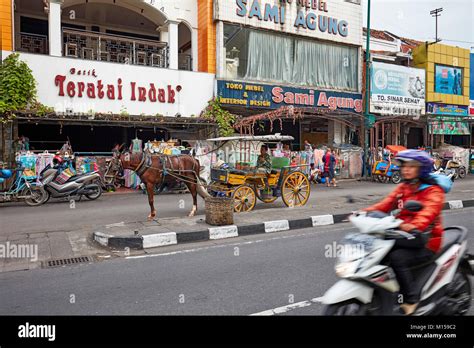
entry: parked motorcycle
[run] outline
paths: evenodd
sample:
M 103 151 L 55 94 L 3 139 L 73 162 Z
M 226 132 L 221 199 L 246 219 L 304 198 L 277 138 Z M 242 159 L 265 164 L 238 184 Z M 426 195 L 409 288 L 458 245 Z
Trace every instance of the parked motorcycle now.
M 442 169 L 443 171 L 447 171 L 454 170 L 455 173 L 454 178 L 456 179 L 460 178 L 463 179 L 466 175 L 467 172 L 466 167 L 461 165 L 459 161 L 455 160 L 454 158 L 448 157 L 441 158 L 436 152 L 434 155 L 434 164 L 435 170 L 439 170 Z
M 454 181 L 456 177 L 456 171 L 453 169 L 448 169 L 444 170 L 443 168 L 438 168 L 440 169 L 435 169 L 434 174 L 440 175 L 444 175 L 446 176 L 454 182 Z
M 374 179 L 378 181 L 383 183 L 387 183 L 390 181 L 395 184 L 399 184 L 402 180 L 401 174 L 400 172 L 400 168 L 394 164 L 390 161 L 376 161 L 373 166 L 372 174 Z
M 410 239 L 415 238 L 412 234 L 396 230 L 403 221 L 382 212 L 354 213 L 349 219 L 361 232 L 346 236 L 342 241 L 343 251 L 339 257 L 335 269 L 338 276 L 342 279 L 332 286 L 320 300 L 325 306 L 324 315 L 400 315 L 398 297 L 399 285 L 392 269 L 385 258 L 395 245 L 395 239 L 402 238 Z M 472 301 L 471 287 L 469 276 L 474 275 L 474 255 L 467 253 L 467 230 L 463 227 L 454 226 L 445 228 L 441 250 L 430 261 L 412 268 L 417 289 L 421 294 L 421 301 L 414 315 L 463 315 L 467 313 Z M 407 201 L 404 208 L 415 213 L 422 209 L 422 204 L 415 201 Z
M 63 183 L 57 182 L 56 178 L 60 174 L 57 168 L 52 167 L 49 165 L 44 168 L 40 175 L 41 177 L 41 181 L 47 194 L 44 203 L 48 201 L 51 197 L 56 198 L 68 198 L 72 196 L 79 196 L 79 198 L 86 197 L 90 200 L 94 200 L 100 197 L 102 193 L 102 190 L 100 182 L 100 175 L 98 171 L 73 176 Z
M 24 173 L 24 168 L 19 167 L 15 170 L 5 169 L 0 165 L 0 184 L 4 183 L 8 179 L 12 179 L 11 183 L 7 189 L 0 192 L 0 203 L 6 202 L 19 201 L 23 200 L 28 206 L 36 206 L 41 205 L 46 198 L 47 194 L 42 186 L 36 182 L 36 176 L 26 176 Z

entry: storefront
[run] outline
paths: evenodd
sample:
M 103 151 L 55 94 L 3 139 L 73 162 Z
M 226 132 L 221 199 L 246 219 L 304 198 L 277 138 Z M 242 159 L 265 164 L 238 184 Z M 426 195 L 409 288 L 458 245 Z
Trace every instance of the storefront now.
M 38 151 L 47 150 L 51 152 L 58 150 L 68 139 L 74 151 L 85 152 L 99 152 L 110 151 L 115 144 L 130 143 L 132 139 L 138 138 L 145 142 L 149 140 L 167 140 L 171 138 L 186 140 L 204 138 L 214 131 L 214 125 L 198 117 L 213 95 L 214 75 L 205 73 L 137 66 L 104 62 L 98 62 L 42 55 L 21 54 L 20 59 L 26 62 L 31 69 L 38 85 L 38 101 L 47 106 L 52 107 L 55 111 L 42 116 L 28 113 L 19 114 L 15 122 L 11 126 L 14 140 L 22 136 L 29 138 L 30 149 Z
M 426 112 L 428 117 L 429 137 L 429 145 L 434 148 L 438 148 L 444 144 L 448 144 L 466 148 L 470 147 L 471 139 L 469 109 L 470 53 L 468 49 L 440 44 L 424 44 L 416 48 L 413 53 L 415 66 L 426 69 Z
M 425 91 L 425 70 L 396 65 L 377 62 L 371 64 L 370 112 L 376 116 L 376 121 L 370 133 L 371 147 L 384 147 L 388 145 L 401 145 L 410 148 L 420 147 L 426 144 Z
M 351 123 L 346 120 L 362 110 L 360 89 L 361 73 L 362 13 L 361 4 L 342 0 L 328 1 L 307 1 L 303 3 L 294 1 L 242 1 L 232 2 L 219 0 L 214 2 L 214 18 L 216 25 L 217 94 L 223 106 L 235 113 L 246 117 L 277 110 L 290 106 L 301 110 L 306 109 L 303 116 L 296 120 L 290 115 L 280 115 L 284 120 L 273 125 L 271 121 L 262 121 L 251 131 L 255 134 L 265 134 L 271 131 L 295 136 L 294 147 L 300 147 L 305 139 L 315 144 L 347 142 L 350 135 L 356 133 L 357 122 Z

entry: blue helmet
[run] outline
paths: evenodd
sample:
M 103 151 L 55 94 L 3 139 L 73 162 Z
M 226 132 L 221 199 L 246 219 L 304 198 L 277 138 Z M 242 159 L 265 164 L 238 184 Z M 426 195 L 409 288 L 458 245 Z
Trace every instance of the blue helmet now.
M 433 165 L 434 161 L 427 152 L 420 150 L 413 150 L 409 149 L 411 150 L 406 150 L 398 152 L 394 159 L 400 166 L 405 162 L 410 162 L 414 161 L 419 163 L 420 168 L 419 177 L 422 178 L 428 178 L 433 169 Z
M 1 169 L 0 172 L 0 177 L 3 178 L 8 178 L 12 177 L 12 171 L 8 169 Z

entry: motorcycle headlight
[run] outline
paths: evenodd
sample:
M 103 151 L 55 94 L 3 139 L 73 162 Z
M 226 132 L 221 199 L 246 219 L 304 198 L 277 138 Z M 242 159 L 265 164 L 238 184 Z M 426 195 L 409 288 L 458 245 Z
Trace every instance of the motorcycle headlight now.
M 345 278 L 354 275 L 360 262 L 360 260 L 354 260 L 350 261 L 340 262 L 336 263 L 335 268 L 336 275 L 341 278 Z

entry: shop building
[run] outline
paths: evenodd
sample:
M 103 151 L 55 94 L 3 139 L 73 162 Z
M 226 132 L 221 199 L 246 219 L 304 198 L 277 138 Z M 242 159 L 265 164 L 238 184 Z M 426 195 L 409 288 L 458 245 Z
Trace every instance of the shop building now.
M 468 113 L 469 102 L 470 68 L 470 50 L 462 48 L 436 43 L 425 43 L 413 50 L 413 62 L 415 67 L 426 69 L 426 112 L 428 117 L 429 137 L 429 145 L 436 149 L 442 144 L 448 144 L 468 148 L 471 142 L 470 121 Z
M 257 134 L 280 133 L 294 136 L 293 148 L 298 150 L 306 139 L 316 145 L 323 144 L 359 142 L 357 129 L 360 125 L 362 108 L 361 86 L 362 70 L 361 50 L 362 42 L 362 10 L 360 1 L 333 0 L 329 1 L 238 1 L 216 0 L 207 2 L 207 14 L 212 6 L 214 22 L 209 25 L 209 32 L 215 32 L 215 53 L 217 88 L 217 95 L 222 105 L 233 113 L 247 117 L 254 117 L 259 120 L 249 129 L 244 130 Z M 208 52 L 214 53 L 211 48 Z
M 109 151 L 115 143 L 128 143 L 136 137 L 146 140 L 177 138 L 190 140 L 208 136 L 215 130 L 214 125 L 198 117 L 214 94 L 214 75 L 211 70 L 201 69 L 201 52 L 199 48 L 199 25 L 203 25 L 199 16 L 198 1 L 190 0 L 171 1 L 97 0 L 46 0 L 42 1 L 16 0 L 0 0 L 2 60 L 14 51 L 29 65 L 37 82 L 38 100 L 44 105 L 54 108 L 54 112 L 43 117 L 29 113 L 19 114 L 16 120 L 2 127 L 1 157 L 5 160 L 11 159 L 12 145 L 17 136 L 26 135 L 30 140 L 30 147 L 39 150 L 56 150 L 68 137 L 75 151 Z
M 370 113 L 375 116 L 375 121 L 370 131 L 370 147 L 384 147 L 388 145 L 400 145 L 410 148 L 420 147 L 426 144 L 427 138 L 425 107 L 425 70 L 411 67 L 413 61 L 412 50 L 422 43 L 415 40 L 404 38 L 396 35 L 391 32 L 371 29 L 370 38 L 371 75 L 370 88 Z M 364 27 L 364 39 L 366 39 L 367 31 Z

